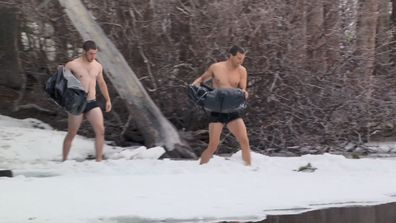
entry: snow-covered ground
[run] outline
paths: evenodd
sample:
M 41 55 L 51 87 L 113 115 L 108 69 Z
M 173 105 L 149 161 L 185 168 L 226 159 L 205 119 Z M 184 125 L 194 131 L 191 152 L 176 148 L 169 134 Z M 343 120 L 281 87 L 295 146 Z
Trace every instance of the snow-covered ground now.
M 263 220 L 267 214 L 284 213 L 296 210 L 306 210 L 332 206 L 341 206 L 359 203 L 364 204 L 375 204 L 396 201 L 396 159 L 348 159 L 338 155 L 308 155 L 300 157 L 270 157 L 253 153 L 253 167 L 247 167 L 242 164 L 240 152 L 228 158 L 216 156 L 206 165 L 200 166 L 196 160 L 177 161 L 156 159 L 164 152 L 163 148 L 122 148 L 105 145 L 105 155 L 108 159 L 100 163 L 85 158 L 94 152 L 92 139 L 77 137 L 72 147 L 69 161 L 61 162 L 61 146 L 65 132 L 53 130 L 50 126 L 33 119 L 18 120 L 0 115 L 0 169 L 11 169 L 15 176 L 11 178 L 0 178 L 0 222 L 15 223 L 27 222 L 32 223 L 83 223 L 164 222 L 213 222 L 223 220 Z M 310 163 L 317 170 L 313 172 L 299 172 L 295 170 Z

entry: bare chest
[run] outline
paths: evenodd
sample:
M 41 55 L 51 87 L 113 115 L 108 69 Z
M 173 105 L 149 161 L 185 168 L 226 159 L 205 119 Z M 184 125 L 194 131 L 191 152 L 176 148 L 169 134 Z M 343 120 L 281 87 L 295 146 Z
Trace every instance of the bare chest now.
M 240 82 L 241 76 L 239 72 L 237 71 L 232 71 L 218 70 L 214 72 L 214 74 L 213 79 L 215 87 L 234 87 L 234 88 L 238 87 Z
M 87 67 L 81 66 L 79 67 L 74 67 L 73 72 L 75 75 L 79 80 L 84 82 L 85 81 L 96 80 L 97 77 L 100 71 L 98 68 L 94 67 Z

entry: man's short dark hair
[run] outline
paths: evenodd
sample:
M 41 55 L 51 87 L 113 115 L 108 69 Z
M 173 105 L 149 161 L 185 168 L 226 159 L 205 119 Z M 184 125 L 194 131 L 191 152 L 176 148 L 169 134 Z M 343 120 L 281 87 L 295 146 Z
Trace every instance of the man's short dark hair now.
M 88 51 L 92 49 L 95 50 L 97 49 L 96 43 L 94 41 L 90 40 L 86 41 L 83 43 L 83 49 L 84 51 Z
M 228 52 L 233 56 L 234 56 L 238 53 L 245 54 L 246 52 L 247 51 L 243 48 L 237 45 L 233 45 L 229 50 Z

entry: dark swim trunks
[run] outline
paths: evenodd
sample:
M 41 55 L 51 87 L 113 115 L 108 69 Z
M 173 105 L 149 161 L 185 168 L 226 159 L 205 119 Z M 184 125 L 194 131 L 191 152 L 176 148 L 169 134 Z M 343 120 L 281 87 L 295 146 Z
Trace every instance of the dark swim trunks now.
M 99 106 L 96 100 L 89 100 L 89 102 L 88 100 L 85 108 L 83 112 L 84 114 L 97 107 L 99 107 Z
M 212 123 L 221 122 L 219 123 L 227 124 L 230 122 L 239 118 L 241 118 L 241 116 L 239 112 L 223 113 L 211 112 L 209 118 L 209 122 Z

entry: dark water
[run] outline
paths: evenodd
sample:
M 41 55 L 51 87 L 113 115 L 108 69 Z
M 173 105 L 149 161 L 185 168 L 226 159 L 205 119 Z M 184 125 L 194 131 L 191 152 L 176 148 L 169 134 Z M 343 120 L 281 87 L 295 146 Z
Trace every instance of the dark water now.
M 384 204 L 369 206 L 353 206 L 347 207 L 329 208 L 318 210 L 310 211 L 303 213 L 299 214 L 283 215 L 268 215 L 266 220 L 260 221 L 254 221 L 260 223 L 396 223 L 396 202 Z
M 233 220 L 232 221 L 211 219 L 166 219 L 160 220 L 136 218 L 137 217 L 122 217 L 106 219 L 101 219 L 92 223 L 100 222 L 101 223 L 396 223 L 396 202 L 390 203 L 378 205 L 364 206 L 352 206 L 344 207 L 326 208 L 297 214 L 273 215 L 268 215 L 266 219 L 255 221 Z M 294 209 L 290 210 L 280 210 L 278 211 L 298 212 L 305 211 L 302 209 Z

